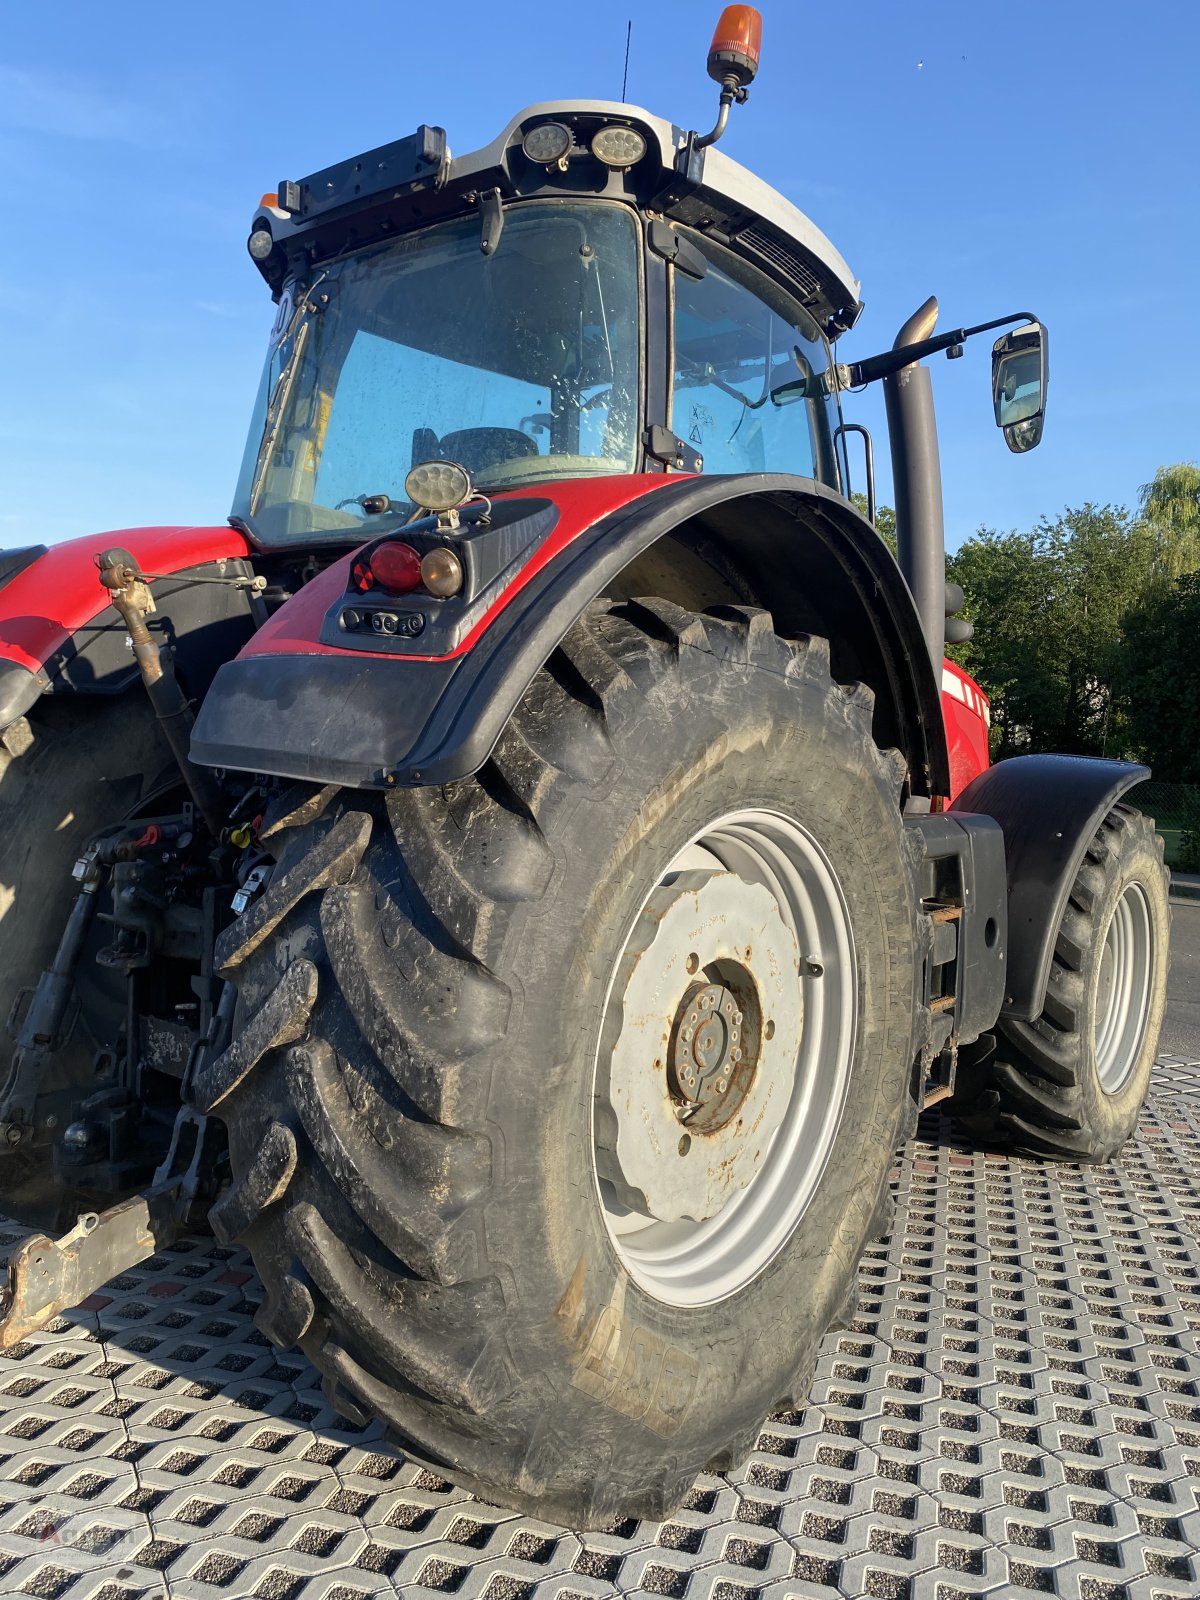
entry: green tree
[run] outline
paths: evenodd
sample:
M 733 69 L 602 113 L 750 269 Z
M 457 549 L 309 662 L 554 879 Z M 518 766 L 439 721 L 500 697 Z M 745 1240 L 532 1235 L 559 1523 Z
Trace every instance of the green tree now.
M 1140 757 L 1167 781 L 1200 781 L 1200 700 L 1192 686 L 1196 645 L 1200 632 L 1200 468 L 1185 464 L 1161 468 L 1141 492 L 1141 516 L 1115 506 L 1068 508 L 1056 519 L 1043 518 L 1028 534 L 982 529 L 948 561 L 948 577 L 962 584 L 967 599 L 963 614 L 976 626 L 975 638 L 947 652 L 979 681 L 992 702 L 993 750 L 996 757 L 1041 750 Z M 876 529 L 895 554 L 895 512 L 881 505 L 876 514 Z M 865 497 L 853 497 L 865 515 Z
M 1141 513 L 1154 533 L 1156 564 L 1166 581 L 1173 582 L 1185 574 L 1200 569 L 1200 468 L 1194 462 L 1160 466 L 1151 481 L 1140 488 Z
M 1154 542 L 1147 525 L 1120 507 L 1087 505 L 1067 509 L 1054 521 L 1043 518 L 1031 533 L 1003 533 L 984 529 L 962 546 L 949 563 L 950 576 L 964 587 L 967 614 L 976 636 L 953 653 L 990 696 L 997 756 L 1048 749 L 1081 754 L 1120 754 L 1129 737 L 1120 700 L 1113 693 L 1123 641 L 1123 616 L 1144 594 L 1153 570 Z
M 1197 693 L 1197 642 L 1200 638 L 1200 571 L 1184 575 L 1165 592 L 1154 591 L 1125 618 L 1126 645 L 1120 665 L 1119 686 L 1131 735 L 1131 750 L 1151 765 L 1157 782 L 1200 783 L 1200 697 Z
M 896 517 L 894 509 L 885 505 L 876 505 L 875 529 L 887 545 L 894 556 L 897 550 L 896 535 Z M 864 518 L 867 514 L 867 500 L 865 494 L 853 493 L 851 499 Z

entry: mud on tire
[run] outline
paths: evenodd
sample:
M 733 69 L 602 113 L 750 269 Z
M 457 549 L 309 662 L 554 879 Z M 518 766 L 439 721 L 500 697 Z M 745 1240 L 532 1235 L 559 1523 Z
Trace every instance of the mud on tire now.
M 880 1219 L 912 1067 L 918 917 L 899 808 L 902 763 L 872 743 L 870 692 L 833 683 L 823 640 L 781 641 L 765 613 L 733 609 L 700 618 L 658 600 L 593 605 L 534 681 L 487 765 L 471 780 L 377 797 L 331 790 L 292 796 L 268 822 L 281 849 L 270 886 L 220 940 L 217 957 L 241 988 L 242 1032 L 195 1086 L 195 1100 L 227 1123 L 234 1182 L 211 1216 L 220 1237 L 246 1242 L 267 1288 L 258 1324 L 277 1345 L 299 1344 L 323 1372 L 332 1402 L 350 1417 L 381 1416 L 407 1451 L 481 1494 L 577 1526 L 666 1513 L 706 1465 L 728 1466 L 751 1450 L 764 1417 L 805 1395 L 823 1331 L 846 1307 L 862 1246 Z M 602 1220 L 591 1142 L 593 1071 L 606 985 L 636 911 L 675 853 L 714 818 L 746 805 L 772 806 L 802 821 L 836 865 L 856 941 L 858 1022 L 847 1100 L 820 1184 L 790 1237 L 751 1282 L 713 1305 L 671 1305 L 642 1290 L 624 1268 Z

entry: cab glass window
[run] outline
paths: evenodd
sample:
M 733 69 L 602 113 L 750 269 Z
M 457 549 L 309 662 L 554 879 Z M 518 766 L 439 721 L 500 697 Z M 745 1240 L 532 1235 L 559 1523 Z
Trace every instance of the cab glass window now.
M 701 453 L 705 473 L 780 472 L 815 478 L 837 488 L 837 477 L 831 445 L 830 404 L 823 379 L 829 364 L 828 346 L 812 318 L 761 275 L 707 241 L 695 239 L 710 262 L 706 276 L 698 281 L 673 268 L 673 432 Z
M 324 533 L 367 537 L 408 514 L 404 485 L 408 470 L 418 462 L 445 456 L 465 466 L 483 492 L 576 476 L 631 472 L 638 452 L 640 316 L 639 234 L 635 213 L 621 204 L 532 204 L 512 207 L 495 251 L 482 254 L 478 217 L 449 221 L 321 265 L 304 293 L 285 292 L 232 513 L 264 545 Z M 391 509 L 369 513 L 365 506 L 384 496 Z

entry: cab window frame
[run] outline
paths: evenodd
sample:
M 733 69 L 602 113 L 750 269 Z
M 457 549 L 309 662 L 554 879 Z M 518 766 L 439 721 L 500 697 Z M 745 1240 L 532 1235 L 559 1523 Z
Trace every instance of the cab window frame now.
M 781 319 L 798 328 L 810 342 L 818 345 L 824 351 L 826 372 L 832 370 L 835 360 L 832 345 L 812 314 L 794 294 L 767 273 L 733 249 L 694 229 L 678 228 L 678 232 L 697 248 L 706 261 Z M 844 476 L 837 448 L 837 429 L 841 419 L 840 396 L 832 389 L 821 402 L 825 427 L 818 429 L 813 451 L 814 480 L 844 496 Z M 677 427 L 675 414 L 676 388 L 676 287 L 680 266 L 670 262 L 666 271 L 665 368 L 667 426 L 681 439 L 687 440 Z M 767 463 L 766 471 L 777 472 L 787 470 Z
M 260 413 L 265 411 L 271 390 L 271 361 L 287 333 L 282 307 L 290 296 L 293 302 L 311 292 L 330 269 L 392 250 L 403 241 L 418 242 L 455 225 L 468 229 L 479 224 L 471 210 L 444 216 L 380 240 L 313 260 L 286 278 L 271 332 L 241 466 L 234 488 L 234 503 L 227 519 L 262 549 L 300 548 L 313 542 L 360 543 L 382 529 L 356 520 L 311 530 L 281 533 L 262 526 L 261 509 L 250 511 L 251 489 L 263 444 L 254 427 Z M 634 365 L 629 466 L 621 476 L 646 471 L 644 436 L 651 355 L 651 334 L 647 309 L 646 229 L 644 212 L 631 199 L 587 194 L 539 193 L 510 200 L 504 207 L 506 221 L 538 211 L 548 214 L 583 210 L 622 215 L 630 231 L 627 261 L 633 272 L 632 303 L 637 319 L 631 342 Z M 514 482 L 510 487 L 535 490 L 542 479 L 530 479 L 528 483 Z M 348 344 L 337 367 L 338 379 L 351 352 Z M 336 508 L 320 506 L 320 510 L 337 515 Z M 546 483 L 559 481 L 547 476 Z

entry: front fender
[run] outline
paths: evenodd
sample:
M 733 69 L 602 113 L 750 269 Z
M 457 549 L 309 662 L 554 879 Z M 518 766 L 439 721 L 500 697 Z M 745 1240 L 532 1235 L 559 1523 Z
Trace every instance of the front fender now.
M 495 606 L 454 652 L 437 657 L 359 652 L 321 641 L 327 615 L 345 592 L 349 557 L 318 576 L 261 630 L 237 659 L 222 666 L 197 720 L 190 753 L 197 763 L 368 788 L 447 783 L 482 767 L 531 680 L 585 609 L 643 550 L 681 528 L 740 563 L 748 599 L 773 611 L 779 631 L 792 636 L 828 619 L 836 675 L 871 681 L 888 739 L 905 750 L 915 793 L 949 794 L 949 772 L 936 683 L 913 602 L 895 563 L 872 527 L 841 497 L 809 479 L 759 473 L 738 477 L 627 478 L 538 486 L 537 494 L 555 502 L 559 516 L 553 531 Z
M 999 823 L 1004 835 L 1008 896 L 1009 948 L 1003 1017 L 1032 1021 L 1041 1014 L 1055 943 L 1067 900 L 1087 848 L 1108 811 L 1131 788 L 1151 775 L 1146 766 L 1106 759 L 1047 754 L 1010 758 L 980 774 L 955 798 L 950 811 L 987 814 Z

